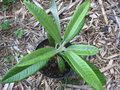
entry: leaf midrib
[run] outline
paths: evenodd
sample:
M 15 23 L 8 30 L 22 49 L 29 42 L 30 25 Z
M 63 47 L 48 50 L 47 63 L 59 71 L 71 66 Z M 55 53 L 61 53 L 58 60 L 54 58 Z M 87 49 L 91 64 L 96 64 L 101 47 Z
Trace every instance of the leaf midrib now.
M 80 73 L 82 77 L 85 77 L 81 74 L 81 72 L 78 70 L 78 68 L 74 67 L 74 64 L 73 63 L 76 63 L 77 65 L 80 66 L 80 65 L 78 65 L 78 63 L 76 62 L 76 59 L 75 59 L 75 62 L 73 62 L 71 63 L 73 67 L 77 70 L 77 72 L 79 72 Z M 97 78 L 97 75 L 93 71 L 92 69 L 90 69 L 91 71 L 94 74 L 94 76 L 96 76 L 96 80 L 97 80 L 97 82 L 100 82 L 100 80 Z M 85 76 L 87 76 L 87 74 L 85 73 L 85 70 L 82 69 L 82 67 L 81 67 L 81 70 L 84 73 Z M 90 83 L 85 80 L 86 82 L 89 83 L 91 86 L 94 86 L 90 84 Z M 96 85 L 97 87 L 99 86 Z M 73 58 L 72 56 L 71 58 Z M 93 78 L 92 76 L 91 78 Z M 98 83 L 101 84 L 101 83 Z M 70 55 L 69 55 L 70 56 Z M 88 75 L 89 75 L 89 74 Z M 102 88 L 102 87 L 101 88 Z
M 69 35 L 66 37 L 69 37 L 72 33 L 76 32 L 73 30 L 77 30 L 78 26 L 82 23 L 78 23 L 78 22 L 82 22 L 84 18 L 85 17 L 83 17 L 85 12 L 85 15 L 87 11 L 85 10 L 83 10 L 79 16 L 77 20 L 73 26 L 70 32 L 69 31 Z M 87 9 L 89 5 L 88 5 L 84 8 Z M 83 19 L 80 18 L 81 16 L 82 18 Z M 67 38 L 66 39 L 67 41 Z

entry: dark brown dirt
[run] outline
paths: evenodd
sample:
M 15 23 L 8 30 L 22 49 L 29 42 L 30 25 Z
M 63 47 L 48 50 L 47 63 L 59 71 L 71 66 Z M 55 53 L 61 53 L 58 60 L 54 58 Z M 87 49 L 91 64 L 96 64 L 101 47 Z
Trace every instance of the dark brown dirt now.
M 49 61 L 47 65 L 44 66 L 46 67 L 43 67 L 40 71 L 43 75 L 51 78 L 60 79 L 64 78 L 69 75 L 71 71 L 70 67 L 67 63 L 66 61 L 65 63 L 66 67 L 65 68 L 65 72 L 63 73 L 60 72 L 58 66 L 56 56 L 55 56 L 53 57 L 49 60 Z M 40 43 L 37 47 L 36 49 L 42 48 L 46 46 L 49 46 L 49 43 L 47 39 L 46 39 Z M 68 45 L 67 44 L 67 46 L 68 46 Z

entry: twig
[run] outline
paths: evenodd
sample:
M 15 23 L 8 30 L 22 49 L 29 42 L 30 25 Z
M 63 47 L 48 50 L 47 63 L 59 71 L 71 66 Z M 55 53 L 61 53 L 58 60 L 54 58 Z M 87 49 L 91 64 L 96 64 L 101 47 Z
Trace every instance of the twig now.
M 67 84 L 62 84 L 63 87 L 66 87 L 78 89 L 91 90 L 93 90 L 90 86 L 86 85 L 79 85 L 81 86 L 77 85 Z
M 9 86 L 8 90 L 9 88 L 9 90 L 13 90 L 14 83 L 10 83 Z
M 120 3 L 116 2 L 118 3 L 113 3 L 113 4 L 105 8 L 110 9 L 114 8 Z
M 103 59 L 110 59 L 120 56 L 120 53 L 116 54 L 109 56 Z
M 20 45 L 27 45 L 27 43 L 22 43 L 24 44 L 16 44 L 3 46 L 0 46 L 0 48 L 12 47 Z
M 102 72 L 104 72 L 118 65 L 116 64 L 112 64 L 114 65 L 110 65 L 99 70 Z
M 9 84 L 5 84 L 2 90 L 7 90 L 9 86 Z
M 103 5 L 102 0 L 98 0 L 99 3 L 101 8 L 102 12 L 106 25 L 108 25 L 108 19 Z
M 8 18 L 12 18 L 16 16 L 0 16 L 0 20 L 3 19 Z
M 35 0 L 32 1 L 39 7 L 43 9 L 43 7 Z
M 120 27 L 120 22 L 115 11 L 113 9 L 113 12 L 115 16 L 114 16 L 116 20 L 116 24 L 117 22 L 119 29 Z

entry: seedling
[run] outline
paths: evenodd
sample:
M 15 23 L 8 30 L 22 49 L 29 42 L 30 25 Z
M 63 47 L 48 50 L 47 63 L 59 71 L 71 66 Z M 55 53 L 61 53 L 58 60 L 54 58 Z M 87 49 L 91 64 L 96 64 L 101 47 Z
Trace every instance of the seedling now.
M 4 62 L 9 63 L 13 62 L 14 61 L 14 57 L 13 56 L 9 56 L 9 57 L 3 59 Z
M 24 33 L 24 30 L 20 29 L 19 28 L 16 32 L 15 30 L 15 35 L 19 38 L 21 39 Z
M 3 0 L 1 1 L 5 4 L 15 3 L 16 0 Z
M 5 20 L 4 23 L 0 24 L 0 31 L 3 30 L 5 30 L 9 28 L 11 22 L 9 20 Z
M 85 21 L 85 17 L 89 9 L 90 5 L 90 1 L 87 1 L 82 4 L 78 7 L 77 8 L 67 26 L 64 32 L 64 36 L 62 40 L 61 38 L 62 38 L 61 34 L 61 30 L 59 21 L 58 14 L 56 11 L 55 1 L 53 0 L 52 0 L 52 4 L 50 9 L 54 17 L 54 23 L 53 21 L 49 15 L 42 9 L 32 3 L 28 1 L 24 1 L 24 4 L 26 7 L 30 12 L 40 23 L 45 29 L 46 30 L 48 35 L 48 39 L 51 45 L 34 51 L 20 59 L 19 63 L 17 64 L 7 72 L 1 81 L 1 83 L 8 83 L 20 81 L 30 76 L 38 71 L 46 65 L 50 59 L 52 57 L 59 54 L 61 56 L 57 56 L 58 61 L 58 65 L 61 72 L 64 72 L 64 68 L 65 66 L 64 61 L 66 61 L 75 72 L 79 75 L 91 86 L 97 90 L 103 90 L 103 88 L 102 86 L 106 84 L 106 81 L 103 75 L 96 66 L 92 64 L 88 61 L 82 58 L 80 55 L 94 55 L 98 53 L 100 51 L 95 46 L 80 44 L 76 45 L 72 45 L 68 47 L 65 47 L 66 44 L 71 40 L 81 31 L 83 26 L 84 26 Z M 52 11 L 55 10 L 55 13 Z
M 3 0 L 1 1 L 3 5 L 2 6 L 3 11 L 5 11 L 9 10 L 11 4 L 15 3 L 16 0 Z
M 2 5 L 2 10 L 5 11 L 9 10 L 9 6 L 7 5 Z

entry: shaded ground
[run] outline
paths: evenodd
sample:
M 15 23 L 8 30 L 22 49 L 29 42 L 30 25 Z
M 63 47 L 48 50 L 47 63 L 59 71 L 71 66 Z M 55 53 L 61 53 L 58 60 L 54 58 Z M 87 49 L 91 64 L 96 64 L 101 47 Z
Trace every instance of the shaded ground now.
M 87 16 L 86 24 L 85 26 L 79 35 L 73 40 L 71 42 L 75 44 L 88 44 L 97 46 L 100 50 L 100 53 L 94 56 L 90 56 L 86 58 L 99 67 L 102 72 L 103 72 L 107 79 L 107 84 L 108 85 L 104 86 L 105 90 L 120 90 L 120 37 L 120 1 L 116 0 L 90 0 L 92 1 L 91 8 Z M 11 22 L 9 29 L 0 31 L 0 79 L 10 67 L 16 64 L 20 57 L 34 50 L 38 43 L 45 39 L 46 35 L 44 30 L 34 18 L 25 8 L 21 3 L 20 1 L 12 5 L 11 4 L 11 9 L 8 11 L 2 11 L 2 8 L 0 8 L 0 23 L 6 21 L 4 20 L 9 19 Z M 5 84 L 0 85 L 0 90 L 66 90 L 91 90 L 91 88 L 82 81 L 79 77 L 76 79 L 77 76 L 74 74 L 70 77 L 61 82 L 61 80 L 55 80 L 47 78 L 43 76 L 38 72 L 38 73 L 31 77 L 21 82 L 17 83 Z M 58 8 L 61 21 L 62 30 L 66 27 L 67 23 L 69 20 L 75 9 L 75 7 L 79 5 L 83 0 L 57 0 Z M 40 4 L 45 10 L 46 8 L 46 12 L 49 12 L 49 0 L 36 0 L 39 2 L 35 3 L 39 6 Z M 14 33 L 14 32 L 19 29 L 23 29 L 24 30 L 24 34 L 22 38 L 18 39 Z M 9 58 L 6 62 L 5 58 Z M 69 81 L 74 80 L 73 83 Z M 97 1 L 103 1 L 102 3 Z

